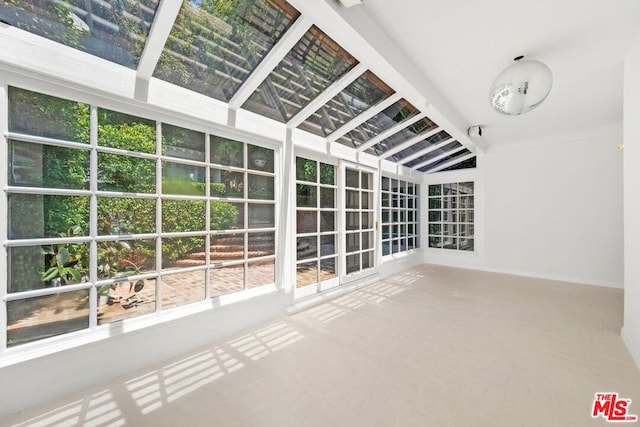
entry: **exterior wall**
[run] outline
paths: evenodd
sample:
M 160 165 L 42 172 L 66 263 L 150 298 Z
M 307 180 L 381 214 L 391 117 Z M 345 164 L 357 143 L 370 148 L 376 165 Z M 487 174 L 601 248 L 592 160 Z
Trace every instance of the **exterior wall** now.
M 623 338 L 636 362 L 640 367 L 640 264 L 638 260 L 640 253 L 640 170 L 640 126 L 638 120 L 640 116 L 640 33 L 629 51 L 625 64 L 624 131 L 624 245 L 625 253 L 624 284 L 625 296 Z

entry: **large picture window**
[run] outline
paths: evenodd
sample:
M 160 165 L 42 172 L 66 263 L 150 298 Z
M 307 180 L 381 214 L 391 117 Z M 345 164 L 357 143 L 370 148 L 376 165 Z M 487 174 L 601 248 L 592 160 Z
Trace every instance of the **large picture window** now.
M 110 110 L 10 87 L 9 92 L 8 224 L 6 300 L 7 320 L 7 347 L 140 316 L 258 286 L 275 283 L 276 186 L 274 150 Z
M 419 185 L 390 177 L 383 177 L 381 191 L 382 215 L 382 246 L 383 256 L 404 252 L 419 248 Z
M 466 251 L 474 251 L 474 182 L 461 182 L 433 185 L 429 185 L 429 247 Z

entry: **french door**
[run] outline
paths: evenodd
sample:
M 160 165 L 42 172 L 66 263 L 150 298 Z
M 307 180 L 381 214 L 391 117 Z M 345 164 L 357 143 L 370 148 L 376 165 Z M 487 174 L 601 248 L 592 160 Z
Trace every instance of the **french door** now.
M 377 189 L 377 172 L 351 163 L 343 162 L 343 192 L 344 208 L 343 212 L 344 218 L 344 267 L 342 283 L 346 283 L 376 273 L 376 244 L 375 197 Z

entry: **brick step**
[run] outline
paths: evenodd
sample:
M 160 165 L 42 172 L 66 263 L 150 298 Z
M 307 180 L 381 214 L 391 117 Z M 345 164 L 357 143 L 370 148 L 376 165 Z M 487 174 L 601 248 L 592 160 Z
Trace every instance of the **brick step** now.
M 213 236 L 211 240 L 214 245 L 219 246 L 235 246 L 244 244 L 244 237 L 228 237 L 220 238 Z M 273 243 L 275 239 L 273 236 L 252 236 L 251 239 L 254 242 L 267 242 Z
M 245 256 L 243 251 L 239 251 L 237 252 L 210 252 L 210 260 L 230 260 L 241 259 Z M 185 258 L 191 260 L 204 260 L 206 257 L 206 252 L 196 252 L 185 255 Z M 255 250 L 248 253 L 249 257 L 257 257 L 266 256 L 272 254 L 268 251 L 261 251 Z
M 205 265 L 205 259 L 200 260 L 190 259 L 183 259 L 176 261 L 173 265 L 173 267 L 180 268 L 184 268 L 200 266 Z M 262 260 L 249 263 L 252 266 L 265 265 L 272 264 L 274 260 Z M 238 265 L 236 266 L 229 266 L 229 268 L 241 268 L 243 265 Z M 216 263 L 212 263 L 212 267 L 213 265 Z
M 244 245 L 214 245 L 210 246 L 210 250 L 213 254 L 213 252 L 242 252 L 244 249 Z M 252 251 L 268 250 L 274 247 L 273 241 L 272 243 L 267 242 L 265 243 L 261 243 L 253 244 L 249 246 L 249 250 Z

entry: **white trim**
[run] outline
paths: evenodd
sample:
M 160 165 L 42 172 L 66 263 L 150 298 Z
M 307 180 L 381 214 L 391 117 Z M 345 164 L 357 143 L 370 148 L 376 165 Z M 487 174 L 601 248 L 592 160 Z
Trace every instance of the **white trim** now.
M 162 0 L 159 4 L 142 53 L 138 63 L 137 74 L 137 78 L 146 81 L 150 79 L 157 64 L 178 14 L 183 3 L 181 0 Z
M 90 190 L 92 194 L 90 198 L 89 235 L 91 239 L 89 251 L 90 253 L 90 282 L 94 284 L 98 281 L 97 269 L 98 261 L 98 255 L 96 238 L 98 234 L 98 202 L 96 193 L 98 189 L 98 154 L 97 150 L 98 142 L 98 109 L 94 104 L 90 108 L 90 143 L 91 147 L 90 160 Z M 89 329 L 94 331 L 98 324 L 97 316 L 90 315 L 98 311 L 98 302 L 97 287 L 93 286 L 89 291 Z
M 358 64 L 320 93 L 310 102 L 289 120 L 286 124 L 287 128 L 291 129 L 296 128 L 311 115 L 338 94 L 350 84 L 363 74 L 368 69 L 363 63 L 358 63 Z
M 8 165 L 9 161 L 8 138 L 5 136 L 8 132 L 8 111 L 9 107 L 8 96 L 8 85 L 1 72 L 0 74 L 0 182 L 0 188 L 4 190 L 0 196 L 0 210 L 1 214 L 4 219 L 0 221 L 0 242 L 6 242 L 8 239 L 8 195 L 5 189 L 8 187 L 9 181 Z M 8 290 L 9 268 L 8 262 L 7 249 L 5 245 L 0 245 L 0 271 L 3 277 L 0 280 L 0 357 L 6 351 L 7 335 L 7 326 L 8 322 L 7 313 L 7 304 L 5 300 Z
M 312 21 L 302 14 L 298 18 L 284 34 L 280 39 L 266 55 L 259 64 L 252 72 L 228 102 L 229 109 L 234 110 L 239 109 L 282 60 L 287 54 L 313 25 Z
M 411 168 L 415 169 L 419 169 L 423 167 L 427 166 L 440 160 L 453 154 L 455 154 L 466 149 L 467 148 L 461 145 L 462 146 L 456 148 L 452 150 L 449 150 L 434 157 L 426 161 L 419 163 Z
M 428 147 L 413 154 L 404 158 L 400 159 L 398 163 L 403 164 L 403 165 L 412 161 L 424 155 L 448 145 L 453 142 L 452 138 L 448 138 L 436 144 Z M 414 170 L 417 168 L 410 168 Z
M 401 100 L 402 96 L 397 93 L 395 93 L 384 100 L 369 108 L 350 120 L 327 136 L 328 142 L 333 142 L 338 139 L 381 112 L 395 103 Z
M 477 155 L 474 153 L 470 153 L 457 159 L 452 159 L 451 161 L 444 163 L 433 169 L 425 172 L 426 173 L 434 173 L 469 159 Z M 463 151 L 461 150 L 467 147 L 462 147 L 459 149 L 455 151 Z M 454 152 L 448 152 L 450 153 L 445 153 L 447 154 L 451 154 Z

